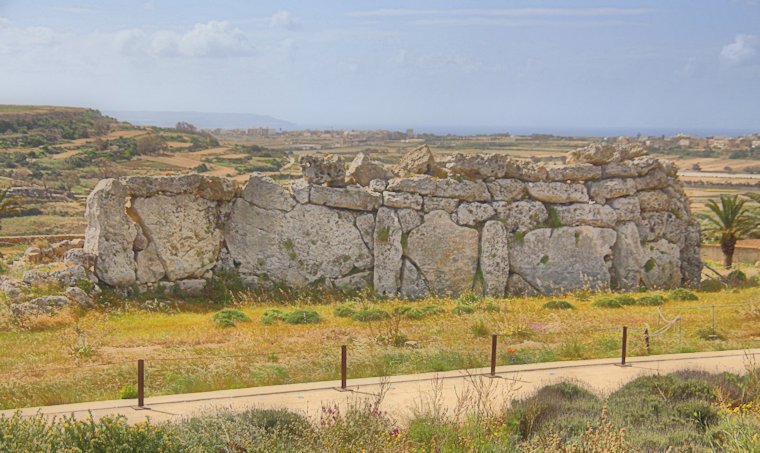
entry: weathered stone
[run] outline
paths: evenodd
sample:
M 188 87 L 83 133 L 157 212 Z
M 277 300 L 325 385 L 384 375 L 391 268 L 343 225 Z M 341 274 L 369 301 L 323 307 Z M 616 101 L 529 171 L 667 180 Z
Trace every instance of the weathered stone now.
M 297 203 L 294 199 L 284 188 L 277 184 L 274 180 L 259 173 L 253 173 L 249 179 L 240 196 L 248 202 L 265 209 L 276 209 L 284 211 L 289 211 L 295 207 Z
M 636 189 L 640 191 L 645 190 L 662 189 L 668 186 L 669 181 L 667 176 L 664 171 L 658 169 L 654 169 L 644 176 L 635 179 Z
M 85 234 L 85 253 L 95 260 L 95 272 L 100 280 L 111 286 L 124 287 L 129 286 L 136 282 L 133 245 L 137 232 L 136 227 L 126 213 L 125 206 L 127 202 L 128 192 L 124 183 L 113 179 L 106 179 L 99 182 L 87 199 L 87 207 L 85 215 L 88 225 Z
M 449 213 L 454 213 L 459 205 L 460 201 L 456 199 L 430 196 L 424 196 L 423 199 L 423 208 L 425 213 L 431 212 L 437 210 L 442 210 Z
M 602 178 L 606 179 L 611 178 L 630 178 L 638 176 L 638 169 L 633 161 L 628 160 L 626 161 L 609 163 L 600 167 L 602 172 Z
M 223 246 L 221 249 L 216 263 L 212 269 L 216 273 L 228 273 L 233 272 L 236 270 L 234 262 L 226 246 Z
M 483 277 L 484 291 L 485 295 L 499 297 L 504 295 L 506 290 L 509 273 L 509 247 L 508 234 L 506 229 L 502 223 L 498 221 L 487 221 L 483 227 L 480 248 L 480 267 Z
M 517 179 L 498 179 L 486 183 L 489 191 L 491 194 L 494 200 L 503 201 L 510 201 L 520 199 L 525 197 L 527 193 L 525 187 L 525 183 Z
M 402 266 L 402 275 L 400 293 L 401 297 L 408 299 L 416 299 L 426 297 L 430 294 L 428 287 L 423 277 L 415 265 L 411 263 L 408 259 L 404 259 Z
M 542 224 L 548 220 L 548 213 L 543 203 L 536 201 L 531 201 L 525 200 L 512 203 L 504 202 L 496 202 L 492 204 L 496 211 L 498 218 L 504 222 L 505 226 L 509 232 L 519 231 L 526 232 Z
M 187 174 L 183 175 L 161 176 L 131 176 L 118 179 L 132 197 L 149 197 L 157 195 L 165 195 L 169 196 L 187 194 L 213 201 L 230 201 L 236 194 L 234 181 L 227 178 L 194 174 Z
M 139 223 L 135 223 L 135 227 L 137 232 L 132 248 L 135 252 L 143 250 L 148 247 L 149 241 L 147 237 L 145 236 Z
M 549 181 L 556 181 L 560 182 L 573 181 L 582 181 L 597 180 L 602 177 L 602 171 L 601 167 L 590 164 L 580 163 L 578 164 L 574 164 L 554 166 L 547 167 L 547 177 Z
M 439 175 L 441 170 L 436 163 L 433 155 L 428 145 L 423 145 L 403 155 L 394 172 L 400 176 L 408 176 L 418 174 L 435 175 Z
M 622 197 L 608 201 L 608 205 L 614 209 L 617 216 L 618 222 L 631 221 L 635 222 L 640 221 L 641 215 L 641 211 L 638 198 L 634 197 Z
M 69 299 L 64 296 L 42 296 L 20 304 L 13 304 L 10 306 L 11 312 L 15 317 L 20 318 L 38 315 L 50 315 L 69 304 Z
M 421 195 L 415 193 L 401 192 L 389 192 L 387 191 L 383 193 L 383 205 L 394 208 L 408 208 L 421 211 L 423 202 Z
M 334 155 L 313 155 L 311 156 L 302 156 L 300 159 L 301 170 L 305 180 L 310 183 L 319 185 L 323 184 L 330 187 L 342 187 L 346 185 L 346 179 L 345 164 L 341 158 Z
M 339 211 L 322 206 L 310 205 L 299 205 L 289 212 L 262 209 L 238 198 L 234 204 L 225 232 L 225 240 L 231 256 L 236 263 L 241 274 L 257 276 L 262 280 L 281 283 L 294 287 L 304 286 L 310 283 L 343 277 L 356 269 L 365 270 L 372 266 L 372 257 L 354 223 L 354 217 L 342 215 Z
M 321 205 L 339 208 L 364 211 L 375 211 L 382 205 L 382 195 L 355 186 L 343 188 L 338 188 L 319 186 L 312 186 L 310 196 L 310 203 L 317 205 Z
M 373 214 L 369 213 L 365 214 L 357 215 L 355 222 L 356 227 L 359 231 L 362 238 L 365 244 L 369 249 L 370 251 L 374 250 L 374 237 L 375 219 Z
M 648 173 L 652 170 L 656 168 L 661 168 L 664 162 L 652 156 L 647 155 L 643 156 L 634 158 L 631 162 L 637 171 L 636 176 L 642 176 Z
M 601 290 L 609 288 L 610 284 L 609 261 L 611 260 L 612 248 L 617 235 L 614 230 L 585 226 L 550 229 L 544 228 L 528 232 L 521 241 L 514 241 L 509 248 L 510 269 L 519 275 L 544 294 L 562 293 L 580 289 Z
M 76 303 L 79 307 L 84 309 L 88 309 L 93 307 L 92 301 L 85 291 L 77 287 L 70 287 L 65 290 L 65 296 L 70 300 Z
M 66 251 L 63 256 L 63 262 L 66 263 L 76 265 L 85 265 L 85 256 L 83 248 L 75 248 Z
M 309 203 L 310 195 L 310 189 L 311 185 L 304 179 L 300 179 L 291 183 L 289 189 L 290 192 L 293 197 L 298 203 L 303 204 Z
M 395 211 L 382 206 L 377 212 L 374 240 L 375 259 L 374 280 L 374 289 L 379 295 L 391 297 L 395 297 L 398 293 L 401 281 L 402 253 L 402 246 L 401 242 L 402 234 L 401 226 Z
M 631 222 L 627 222 L 619 224 L 615 229 L 617 236 L 613 249 L 612 274 L 612 281 L 614 289 L 626 291 L 633 291 L 638 290 L 640 286 L 642 269 L 641 264 L 643 253 L 641 246 L 639 234 L 635 223 Z
M 5 296 L 9 302 L 13 302 L 20 299 L 22 294 L 19 283 L 12 279 L 8 279 L 0 276 L 0 294 L 6 295 Z
M 422 223 L 422 215 L 416 211 L 411 209 L 398 209 L 397 214 L 401 227 L 403 233 L 407 233 L 412 230 L 418 226 Z
M 596 165 L 600 165 L 607 164 L 611 162 L 619 162 L 632 159 L 647 154 L 646 150 L 639 144 L 601 144 L 595 143 L 569 152 L 566 159 L 567 164 L 580 163 L 588 163 Z
M 684 244 L 681 250 L 680 261 L 681 259 L 681 272 L 684 284 L 688 286 L 695 286 L 700 283 L 703 265 L 700 254 L 701 231 L 699 222 L 695 219 L 691 219 L 683 234 Z
M 387 180 L 379 179 L 375 179 L 369 182 L 369 189 L 374 192 L 380 193 L 384 192 L 387 186 L 388 185 Z
M 511 273 L 508 279 L 508 287 L 507 291 L 510 296 L 523 297 L 531 297 L 541 295 L 541 293 L 522 277 L 519 274 Z
M 369 287 L 372 280 L 372 271 L 365 271 L 349 275 L 341 278 L 335 279 L 333 284 L 335 288 L 345 291 L 357 291 Z
M 590 201 L 588 195 L 586 188 L 583 184 L 574 183 L 552 182 L 531 182 L 526 185 L 527 190 L 531 197 L 542 202 L 553 203 L 582 203 Z
M 605 228 L 609 228 L 614 227 L 618 219 L 616 212 L 610 206 L 584 203 L 579 204 L 563 205 L 556 206 L 555 209 L 563 226 L 575 226 L 586 225 Z
M 161 195 L 148 198 L 135 198 L 130 212 L 138 219 L 145 234 L 155 246 L 158 257 L 164 268 L 167 278 L 172 281 L 189 278 L 199 278 L 214 266 L 221 246 L 222 232 L 217 228 L 218 210 L 216 203 L 186 194 L 174 196 Z
M 486 203 L 472 202 L 473 203 L 464 202 L 459 205 L 456 212 L 457 222 L 461 225 L 473 226 L 492 218 L 495 214 L 495 209 Z
M 425 219 L 422 225 L 413 230 L 409 235 L 406 255 L 417 265 L 429 287 L 431 293 L 439 295 L 454 294 L 459 294 L 472 288 L 474 275 L 477 269 L 478 255 L 478 230 L 459 226 L 452 222 L 448 213 L 441 211 L 434 211 L 425 215 Z
M 166 274 L 165 270 L 157 252 L 155 244 L 151 243 L 146 249 L 136 253 L 137 273 L 137 279 L 138 283 L 153 283 L 162 279 Z
M 642 281 L 647 288 L 668 289 L 680 286 L 682 278 L 679 247 L 675 244 L 671 243 L 664 239 L 654 242 L 649 242 L 644 244 L 642 248 L 643 252 L 640 264 L 643 270 L 642 275 Z
M 436 178 L 426 175 L 420 175 L 410 178 L 398 178 L 389 180 L 387 190 L 391 191 L 417 193 L 423 195 L 429 195 L 437 197 L 454 198 L 466 201 L 488 201 L 491 197 L 487 187 L 484 182 L 480 181 L 458 180 L 449 178 L 443 179 Z
M 639 192 L 635 195 L 639 201 L 641 211 L 645 212 L 658 211 L 670 211 L 671 205 L 671 198 L 662 191 L 658 190 L 648 191 Z
M 389 179 L 393 176 L 390 170 L 387 169 L 380 163 L 372 161 L 363 153 L 359 153 L 350 164 L 346 174 L 348 181 L 363 186 L 368 186 L 372 180 L 380 180 Z
M 642 214 L 641 222 L 638 225 L 639 231 L 642 241 L 650 242 L 659 240 L 664 238 L 673 243 L 683 245 L 686 223 L 670 212 L 648 212 Z
M 446 167 L 451 174 L 463 176 L 474 179 L 503 178 L 507 176 L 516 177 L 520 174 L 520 161 L 509 156 L 501 154 L 469 154 L 455 153 L 446 160 Z
M 635 179 L 607 179 L 601 181 L 588 183 L 589 185 L 589 195 L 598 203 L 604 204 L 607 199 L 612 199 L 634 194 L 637 191 Z
M 207 281 L 204 279 L 186 279 L 175 282 L 176 286 L 176 290 L 181 294 L 186 295 L 196 295 L 200 294 L 207 285 Z

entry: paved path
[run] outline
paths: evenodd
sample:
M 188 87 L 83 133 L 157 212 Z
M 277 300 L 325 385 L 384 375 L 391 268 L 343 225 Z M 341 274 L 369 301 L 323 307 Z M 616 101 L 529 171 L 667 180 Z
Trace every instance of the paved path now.
M 487 377 L 489 369 L 478 369 L 388 377 L 348 380 L 348 391 L 338 391 L 340 381 L 332 381 L 151 397 L 146 399 L 146 409 L 136 409 L 136 400 L 114 400 L 20 409 L 25 416 L 39 413 L 50 415 L 73 415 L 78 418 L 87 418 L 91 412 L 95 418 L 118 414 L 126 416 L 130 422 L 144 421 L 147 417 L 154 421 L 179 420 L 190 416 L 222 410 L 241 411 L 250 408 L 286 408 L 317 417 L 323 405 L 334 404 L 344 405 L 364 399 L 374 399 L 381 390 L 386 390 L 381 407 L 402 422 L 417 408 L 431 405 L 434 400 L 439 406 L 453 412 L 455 407 L 480 401 L 495 408 L 515 397 L 525 396 L 548 384 L 570 380 L 586 386 L 601 395 L 611 392 L 638 376 L 669 372 L 686 369 L 696 369 L 711 372 L 743 373 L 749 363 L 760 364 L 760 349 L 667 355 L 631 358 L 626 367 L 620 367 L 618 359 L 604 359 L 507 366 L 497 367 L 497 378 Z M 14 411 L 0 411 L 2 415 L 11 416 Z

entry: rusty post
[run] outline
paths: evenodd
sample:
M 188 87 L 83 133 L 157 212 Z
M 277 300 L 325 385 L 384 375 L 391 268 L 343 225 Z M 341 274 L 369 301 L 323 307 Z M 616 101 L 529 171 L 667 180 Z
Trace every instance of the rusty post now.
M 649 330 L 647 326 L 644 331 L 644 337 L 646 353 L 649 354 L 650 346 L 650 339 Z
M 341 349 L 341 389 L 345 390 L 347 386 L 347 346 L 342 344 Z
M 491 351 L 490 374 L 492 377 L 496 375 L 496 368 L 497 346 L 497 335 L 493 333 L 492 338 Z
M 144 407 L 144 360 L 139 358 L 138 363 L 138 381 L 137 385 L 138 401 L 138 407 Z
M 622 331 L 622 337 L 621 358 L 621 366 L 625 366 L 626 364 L 626 360 L 627 338 L 627 326 L 623 326 Z

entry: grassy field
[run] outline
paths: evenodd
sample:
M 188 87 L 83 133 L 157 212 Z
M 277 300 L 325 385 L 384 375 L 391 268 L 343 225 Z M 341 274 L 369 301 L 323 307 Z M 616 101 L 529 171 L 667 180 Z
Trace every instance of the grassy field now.
M 72 311 L 19 324 L 12 319 L 5 302 L 0 315 L 0 407 L 7 408 L 118 398 L 123 390 L 134 384 L 136 359 L 147 360 L 147 395 L 153 395 L 334 379 L 339 376 L 339 345 L 349 345 L 349 378 L 459 369 L 488 365 L 491 333 L 500 334 L 499 365 L 619 356 L 621 325 L 629 325 L 629 355 L 647 355 L 642 335 L 646 326 L 653 332 L 659 327 L 657 306 L 629 305 L 619 308 L 599 308 L 598 297 L 583 293 L 561 297 L 575 308 L 564 310 L 543 308 L 549 298 L 482 299 L 470 296 L 454 299 L 430 298 L 413 302 L 396 300 L 376 301 L 358 297 L 349 302 L 332 294 L 226 293 L 217 286 L 216 292 L 191 301 L 155 294 L 135 301 L 104 293 L 99 302 L 99 309 L 86 312 Z M 698 301 L 665 300 L 662 310 L 668 320 L 680 314 L 682 321 L 660 336 L 652 338 L 650 354 L 750 348 L 760 346 L 760 288 L 750 288 L 712 293 L 696 293 Z M 212 318 L 224 306 L 211 302 L 225 300 L 251 320 L 222 328 Z M 279 319 L 297 310 L 315 311 L 320 321 L 312 324 L 290 324 Z M 717 339 L 711 339 L 711 308 L 715 304 Z M 301 313 L 290 317 L 304 321 L 315 315 Z M 654 293 L 631 294 L 637 299 Z

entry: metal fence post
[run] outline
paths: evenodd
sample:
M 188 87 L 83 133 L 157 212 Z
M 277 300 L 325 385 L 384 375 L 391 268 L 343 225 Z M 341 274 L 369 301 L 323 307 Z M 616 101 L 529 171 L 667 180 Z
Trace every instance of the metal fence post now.
M 138 381 L 137 385 L 138 401 L 138 407 L 144 407 L 144 360 L 139 358 L 138 363 Z
M 342 344 L 341 349 L 341 389 L 345 390 L 347 386 L 347 346 Z
M 621 357 L 621 366 L 625 366 L 626 365 L 626 361 L 627 339 L 627 326 L 623 326 L 622 331 L 622 336 Z
M 650 339 L 649 328 L 647 327 L 644 332 L 644 337 L 646 353 L 648 354 L 650 349 Z
M 490 373 L 492 377 L 496 375 L 496 368 L 497 346 L 497 335 L 493 333 L 492 337 L 491 352 L 491 361 L 490 365 L 491 365 Z

